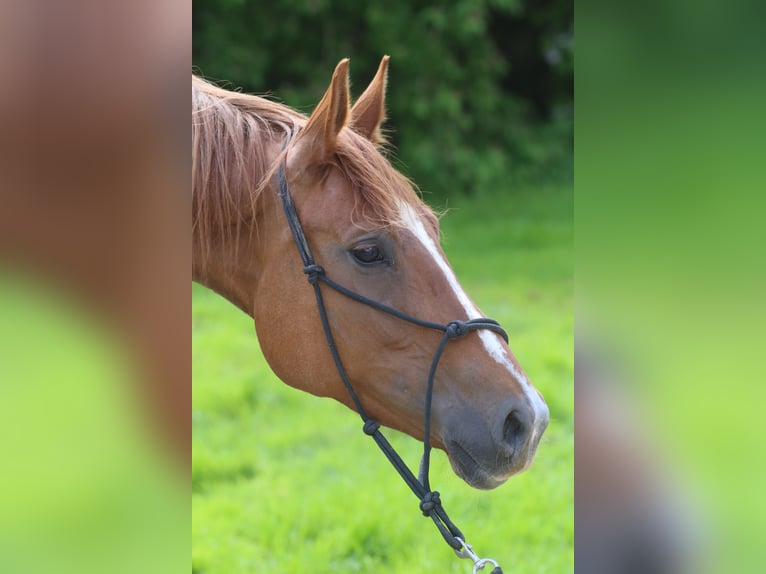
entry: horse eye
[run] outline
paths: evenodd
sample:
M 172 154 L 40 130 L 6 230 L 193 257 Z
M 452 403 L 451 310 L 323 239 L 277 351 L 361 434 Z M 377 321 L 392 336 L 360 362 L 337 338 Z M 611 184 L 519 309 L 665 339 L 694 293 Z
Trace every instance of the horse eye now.
M 384 261 L 385 259 L 379 247 L 375 245 L 365 245 L 354 248 L 352 251 L 354 258 L 359 262 L 363 264 L 372 264 Z

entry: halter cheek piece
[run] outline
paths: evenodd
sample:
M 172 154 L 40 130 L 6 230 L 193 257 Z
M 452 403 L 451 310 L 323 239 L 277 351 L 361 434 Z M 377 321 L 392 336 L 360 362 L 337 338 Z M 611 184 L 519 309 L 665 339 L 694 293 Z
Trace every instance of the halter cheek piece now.
M 285 169 L 285 158 L 281 159 L 277 174 L 279 193 L 287 220 L 298 251 L 304 266 L 303 270 L 314 292 L 324 333 L 335 364 L 343 383 L 364 423 L 363 431 L 372 438 L 420 502 L 420 509 L 424 516 L 431 518 L 445 540 L 460 558 L 471 559 L 474 563 L 474 574 L 490 563 L 495 567 L 491 574 L 502 574 L 502 570 L 495 560 L 479 558 L 465 541 L 464 535 L 449 518 L 441 503 L 439 492 L 432 491 L 429 483 L 431 407 L 435 376 L 440 359 L 448 342 L 480 329 L 486 329 L 498 334 L 508 343 L 508 335 L 496 321 L 486 318 L 478 318 L 465 321 L 453 321 L 445 325 L 416 318 L 350 290 L 328 278 L 323 267 L 317 264 L 314 259 L 289 192 Z M 425 398 L 424 429 L 424 447 L 419 476 L 416 477 L 380 431 L 380 424 L 367 414 L 343 366 L 330 326 L 320 284 L 322 284 L 353 300 L 415 325 L 444 332 L 430 365 Z

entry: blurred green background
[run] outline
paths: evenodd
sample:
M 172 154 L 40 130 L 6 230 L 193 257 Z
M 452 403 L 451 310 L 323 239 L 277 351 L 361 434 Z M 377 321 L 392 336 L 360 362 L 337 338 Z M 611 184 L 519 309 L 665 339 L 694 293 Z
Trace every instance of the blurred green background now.
M 576 190 L 578 341 L 622 372 L 624 390 L 638 416 L 633 432 L 642 438 L 657 465 L 675 486 L 674 503 L 690 502 L 693 508 L 677 531 L 695 539 L 696 566 L 691 573 L 758 573 L 766 571 L 766 547 L 763 543 L 766 471 L 763 442 L 766 435 L 765 388 L 764 221 L 766 98 L 764 4 L 707 0 L 700 2 L 646 2 L 629 6 L 604 2 L 588 2 L 578 6 Z M 578 454 L 588 449 L 578 432 Z M 587 538 L 577 518 L 578 541 Z M 578 499 L 577 516 L 587 520 Z M 605 461 L 603 473 L 613 472 L 609 461 Z
M 439 488 L 452 515 L 481 554 L 497 558 L 508 572 L 573 572 L 573 193 L 573 5 L 569 2 L 494 1 L 420 2 L 283 1 L 268 3 L 227 0 L 197 0 L 193 7 L 193 63 L 198 74 L 248 92 L 265 93 L 308 114 L 318 102 L 339 59 L 351 57 L 352 95 L 358 96 L 372 77 L 383 54 L 391 55 L 387 126 L 395 150 L 391 161 L 418 184 L 429 204 L 449 211 L 442 223 L 445 250 L 464 287 L 486 314 L 501 321 L 510 333 L 512 349 L 551 407 L 552 420 L 532 469 L 492 492 L 473 491 L 455 476 L 442 452 L 435 456 L 432 482 Z M 465 572 L 471 565 L 455 558 L 433 527 L 418 514 L 417 503 L 371 441 L 360 432 L 358 418 L 343 406 L 287 388 L 271 373 L 260 352 L 251 320 L 219 297 L 197 285 L 193 286 L 193 493 L 192 570 L 199 574 L 229 574 L 275 570 L 286 572 Z M 420 444 L 398 433 L 388 432 L 409 463 L 417 466 Z
M 137 390 L 137 363 L 109 321 L 63 292 L 57 283 L 44 283 L 39 276 L 4 268 L 0 270 L 0 496 L 0 572 L 11 574 L 80 574 L 127 573 L 164 574 L 188 569 L 188 524 L 191 519 L 184 473 L 169 455 Z

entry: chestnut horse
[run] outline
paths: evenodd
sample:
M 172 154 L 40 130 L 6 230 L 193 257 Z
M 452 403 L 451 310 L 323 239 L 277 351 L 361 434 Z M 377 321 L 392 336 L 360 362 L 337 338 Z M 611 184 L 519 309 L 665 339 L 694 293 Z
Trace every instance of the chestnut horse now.
M 193 279 L 220 294 L 254 319 L 261 348 L 272 370 L 287 384 L 319 396 L 331 397 L 354 409 L 354 403 L 342 381 L 326 341 L 314 294 L 309 287 L 280 195 L 279 176 L 283 177 L 314 258 L 338 284 L 409 316 L 441 324 L 481 318 L 480 311 L 461 288 L 440 247 L 438 221 L 407 180 L 393 168 L 381 152 L 388 56 L 384 58 L 373 81 L 352 108 L 349 104 L 348 59 L 338 64 L 326 93 L 309 119 L 285 106 L 263 98 L 231 92 L 192 76 L 193 182 Z M 475 488 L 492 489 L 530 465 L 550 415 L 541 395 L 531 386 L 503 338 L 485 327 L 453 341 L 444 350 L 433 378 L 428 439 L 433 446 L 446 451 L 455 473 Z M 321 285 L 336 351 L 366 413 L 382 424 L 423 440 L 429 366 L 443 334 L 383 313 Z

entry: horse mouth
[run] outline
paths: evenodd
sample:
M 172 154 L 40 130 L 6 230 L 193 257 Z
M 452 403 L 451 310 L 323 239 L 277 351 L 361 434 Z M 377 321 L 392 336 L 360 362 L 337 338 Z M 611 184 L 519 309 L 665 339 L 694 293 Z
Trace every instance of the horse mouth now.
M 498 487 L 508 480 L 512 472 L 506 472 L 500 475 L 488 469 L 474 458 L 466 448 L 456 441 L 448 441 L 445 449 L 454 472 L 471 487 L 483 490 L 490 490 Z

